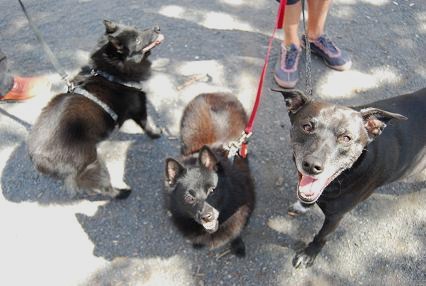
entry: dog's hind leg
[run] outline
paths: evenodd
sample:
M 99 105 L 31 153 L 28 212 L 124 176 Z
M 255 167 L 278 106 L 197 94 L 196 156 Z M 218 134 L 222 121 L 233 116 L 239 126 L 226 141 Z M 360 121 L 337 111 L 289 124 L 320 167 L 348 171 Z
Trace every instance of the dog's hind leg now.
M 102 195 L 106 195 L 111 197 L 120 199 L 124 199 L 128 197 L 132 189 L 119 189 L 112 187 L 109 173 L 103 160 L 98 157 L 95 161 L 88 165 L 77 177 L 77 185 L 81 188 L 90 190 L 94 192 Z
M 64 180 L 65 186 L 68 193 L 69 193 L 71 197 L 75 197 L 79 189 L 76 180 L 76 175 L 74 174 L 69 174 Z
M 146 132 L 146 133 L 150 138 L 155 139 L 160 137 L 162 132 L 161 133 L 161 129 L 156 126 L 152 119 L 148 116 L 147 111 L 146 99 L 144 95 L 144 99 L 142 103 L 141 102 L 141 107 L 137 116 L 132 119 Z
M 147 117 L 145 113 L 145 118 L 137 122 L 150 138 L 155 139 L 160 137 L 162 132 L 161 133 L 161 129 L 157 127 L 150 117 Z

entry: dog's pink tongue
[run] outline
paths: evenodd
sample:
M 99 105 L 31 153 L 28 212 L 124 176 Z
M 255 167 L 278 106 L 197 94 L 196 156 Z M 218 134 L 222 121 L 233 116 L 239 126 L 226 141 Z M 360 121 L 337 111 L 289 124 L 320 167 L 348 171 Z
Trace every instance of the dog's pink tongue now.
M 299 183 L 299 191 L 305 195 L 310 196 L 317 194 L 323 190 L 326 186 L 327 182 L 327 178 L 324 178 L 316 179 L 309 176 L 302 175 L 302 177 Z

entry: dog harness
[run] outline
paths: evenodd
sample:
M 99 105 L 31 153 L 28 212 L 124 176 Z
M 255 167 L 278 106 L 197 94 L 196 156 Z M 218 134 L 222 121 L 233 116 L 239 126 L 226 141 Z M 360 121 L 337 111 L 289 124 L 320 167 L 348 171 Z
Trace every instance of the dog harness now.
M 85 97 L 95 103 L 103 109 L 114 121 L 115 122 L 117 121 L 118 117 L 118 116 L 110 107 L 95 96 L 90 93 L 86 90 L 78 86 L 74 89 L 74 91 L 73 92 L 79 95 L 81 95 Z

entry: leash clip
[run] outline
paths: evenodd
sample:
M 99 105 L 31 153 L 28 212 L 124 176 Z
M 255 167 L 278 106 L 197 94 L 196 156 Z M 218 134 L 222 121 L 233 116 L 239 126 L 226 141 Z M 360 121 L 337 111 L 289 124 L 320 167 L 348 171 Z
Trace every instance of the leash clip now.
M 234 158 L 237 154 L 244 159 L 247 155 L 247 147 L 248 139 L 252 134 L 252 132 L 246 133 L 244 130 L 238 140 L 232 141 L 228 143 L 229 144 L 224 146 L 224 149 L 228 151 L 228 158 L 232 163 L 234 159 Z
M 69 79 L 65 79 L 67 87 L 67 93 L 73 93 L 76 87 L 73 82 L 68 80 Z

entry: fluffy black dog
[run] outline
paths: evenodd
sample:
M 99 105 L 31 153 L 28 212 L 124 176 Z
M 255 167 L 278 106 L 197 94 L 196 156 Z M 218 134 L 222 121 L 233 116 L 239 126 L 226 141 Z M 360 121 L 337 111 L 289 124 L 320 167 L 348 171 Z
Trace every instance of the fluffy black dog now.
M 207 246 L 214 249 L 231 241 L 231 252 L 242 258 L 245 254 L 245 246 L 240 235 L 247 223 L 254 208 L 255 200 L 254 185 L 250 173 L 249 165 L 247 159 L 236 157 L 233 163 L 227 158 L 227 151 L 223 148 L 223 144 L 238 139 L 247 122 L 247 116 L 240 102 L 234 96 L 227 94 L 201 94 L 189 103 L 184 112 L 181 125 L 182 152 L 184 157 L 182 163 L 170 158 L 166 160 L 166 179 L 168 207 L 172 215 L 173 222 L 184 235 L 192 240 L 194 247 Z
M 64 179 L 68 190 L 72 194 L 83 191 L 90 193 L 98 193 L 112 197 L 125 198 L 130 194 L 130 189 L 117 189 L 111 186 L 109 174 L 102 159 L 97 156 L 97 144 L 106 139 L 116 126 L 121 126 L 126 119 L 133 119 L 152 139 L 160 136 L 159 129 L 147 120 L 146 99 L 145 93 L 139 89 L 130 86 L 147 78 L 150 73 L 150 63 L 147 58 L 152 48 L 161 43 L 164 38 L 157 27 L 140 31 L 131 27 L 104 20 L 105 32 L 91 56 L 89 66 L 84 67 L 73 81 L 78 87 L 72 92 L 64 93 L 55 96 L 43 110 L 30 132 L 28 140 L 28 147 L 30 156 L 37 169 L 42 173 Z

